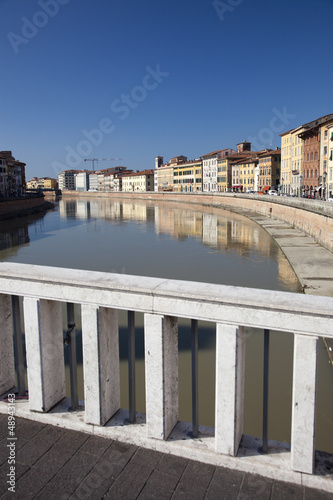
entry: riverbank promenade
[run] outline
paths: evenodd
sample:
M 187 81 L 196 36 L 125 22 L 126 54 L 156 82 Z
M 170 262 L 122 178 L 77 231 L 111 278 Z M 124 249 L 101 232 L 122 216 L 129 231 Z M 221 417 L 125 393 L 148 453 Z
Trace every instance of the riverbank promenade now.
M 0 440 L 1 500 L 13 498 L 25 500 L 33 499 L 80 500 L 89 499 L 142 500 L 146 499 L 235 500 L 245 499 L 276 500 L 330 500 L 333 494 L 298 485 L 292 484 L 222 467 L 218 467 L 108 439 L 20 418 L 16 418 L 16 467 L 15 494 L 9 491 L 5 479 L 8 473 L 8 438 L 7 416 L 3 414 L 0 417 Z

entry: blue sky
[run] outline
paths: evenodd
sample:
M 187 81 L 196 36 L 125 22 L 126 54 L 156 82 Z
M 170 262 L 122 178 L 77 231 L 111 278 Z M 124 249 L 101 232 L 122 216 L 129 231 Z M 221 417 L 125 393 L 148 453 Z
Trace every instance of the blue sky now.
M 14 157 L 27 163 L 26 177 L 41 176 L 56 177 L 60 170 L 71 168 L 90 168 L 92 163 L 84 162 L 84 158 L 123 158 L 112 162 L 99 162 L 98 168 L 121 164 L 135 170 L 154 168 L 154 156 L 161 155 L 167 161 L 173 156 L 184 155 L 192 159 L 214 150 L 230 147 L 235 148 L 237 142 L 250 139 L 254 145 L 273 148 L 280 145 L 280 133 L 333 111 L 333 39 L 332 34 L 333 0 L 199 0 L 171 0 L 167 2 L 122 0 L 29 0 L 0 0 L 0 53 L 2 69 L 0 83 L 0 150 L 12 150 Z

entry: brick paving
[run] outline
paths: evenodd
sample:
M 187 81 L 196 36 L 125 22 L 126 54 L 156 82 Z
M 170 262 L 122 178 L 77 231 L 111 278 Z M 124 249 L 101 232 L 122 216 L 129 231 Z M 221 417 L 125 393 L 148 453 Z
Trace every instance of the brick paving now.
M 8 433 L 6 415 L 0 415 L 0 499 L 77 500 L 103 499 L 126 500 L 146 500 L 150 499 L 165 500 L 179 500 L 183 499 L 198 500 L 327 500 L 332 500 L 333 494 L 266 478 L 256 475 L 214 466 L 149 450 L 139 447 L 75 431 L 68 430 L 20 418 L 16 419 L 16 493 L 8 492 L 7 475 L 9 470 L 7 441 Z

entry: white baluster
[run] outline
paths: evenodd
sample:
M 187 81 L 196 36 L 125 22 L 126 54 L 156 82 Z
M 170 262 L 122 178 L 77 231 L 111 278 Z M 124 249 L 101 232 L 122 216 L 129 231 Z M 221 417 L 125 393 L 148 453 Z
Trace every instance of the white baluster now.
M 83 352 L 84 384 L 85 408 L 85 422 L 97 425 L 103 425 L 120 409 L 120 387 L 119 354 L 118 315 L 117 310 L 90 305 L 82 305 L 82 330 Z
M 314 469 L 315 435 L 316 384 L 317 364 L 318 338 L 311 336 L 304 336 L 296 334 L 294 338 L 294 355 L 293 378 L 292 426 L 291 445 L 291 469 L 297 471 L 312 474 Z
M 146 391 L 146 408 L 148 436 L 160 439 L 167 439 L 178 420 L 178 323 L 177 318 L 166 316 L 150 314 L 145 314 L 144 318 L 145 340 Z
M 62 322 L 62 312 L 61 303 L 48 300 L 41 300 L 29 297 L 25 297 L 23 302 L 24 308 L 24 316 L 28 379 L 29 401 L 30 409 L 39 412 L 46 412 L 66 396 L 65 385 L 64 352 Z
M 243 431 L 244 401 L 245 349 L 245 337 L 244 328 L 218 323 L 216 326 L 216 392 L 215 415 L 215 448 L 217 452 L 233 456 L 237 454 Z
M 13 333 L 12 314 L 11 299 L 10 295 L 0 294 L 0 340 L 1 352 L 0 375 L 0 394 L 2 394 L 13 388 L 16 382 L 15 379 L 14 351 L 13 342 Z

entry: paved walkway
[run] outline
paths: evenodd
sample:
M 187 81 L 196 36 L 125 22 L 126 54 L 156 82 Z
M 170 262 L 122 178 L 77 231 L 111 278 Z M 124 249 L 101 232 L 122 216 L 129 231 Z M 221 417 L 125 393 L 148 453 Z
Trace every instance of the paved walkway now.
M 315 242 L 314 238 L 306 234 L 300 230 L 283 221 L 265 216 L 249 210 L 233 208 L 231 211 L 245 216 L 254 221 L 266 230 L 275 240 L 285 255 L 298 278 L 305 294 L 327 296 L 333 297 L 333 253 Z
M 9 456 L 7 419 L 7 415 L 0 415 L 0 499 L 74 500 L 97 499 L 132 500 L 137 499 L 176 500 L 180 499 L 199 500 L 203 499 L 212 500 L 332 500 L 333 494 L 266 478 L 255 475 L 205 464 L 86 434 L 19 418 L 16 419 L 16 465 L 16 485 L 15 494 L 8 491 L 7 476 L 9 472 L 8 455 Z

